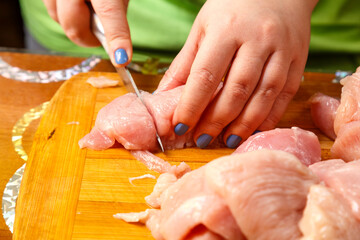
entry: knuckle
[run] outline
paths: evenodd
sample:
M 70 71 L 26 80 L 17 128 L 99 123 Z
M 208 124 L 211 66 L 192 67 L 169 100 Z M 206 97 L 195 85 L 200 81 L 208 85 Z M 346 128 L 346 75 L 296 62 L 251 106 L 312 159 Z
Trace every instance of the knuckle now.
M 107 33 L 106 36 L 109 41 L 110 42 L 114 42 L 119 39 L 130 39 L 130 37 L 129 33 L 126 29 L 122 29 L 122 30 L 115 32 Z
M 269 115 L 265 120 L 260 127 L 260 130 L 264 131 L 267 130 L 273 129 L 281 119 L 281 117 L 277 115 L 271 114 L 273 115 Z
M 292 98 L 293 98 L 297 91 L 297 88 L 292 88 L 285 90 L 279 94 L 278 99 L 283 102 L 290 102 Z
M 235 24 L 237 23 L 236 18 L 238 17 L 231 14 L 228 14 L 222 18 L 221 22 L 218 23 L 221 23 L 221 28 L 226 30 L 227 29 L 233 29 L 234 25 Z
M 206 124 L 208 127 L 209 128 L 214 129 L 218 132 L 221 132 L 227 124 L 227 121 L 224 119 L 215 119 L 211 121 Z
M 202 89 L 206 90 L 213 89 L 217 87 L 217 80 L 215 76 L 211 71 L 206 68 L 201 68 L 196 70 L 195 70 L 190 73 L 191 77 L 197 80 L 198 81 L 202 82 Z
M 279 94 L 281 90 L 278 85 L 274 84 L 268 84 L 268 85 L 264 87 L 259 90 L 260 94 L 261 97 L 266 101 L 270 100 L 274 100 Z
M 66 33 L 67 37 L 73 41 L 78 42 L 80 41 L 82 34 L 80 30 L 80 29 L 72 27 L 73 26 L 64 26 L 64 30 Z
M 272 16 L 272 17 L 265 20 L 263 22 L 260 29 L 263 36 L 273 36 L 277 34 L 278 34 L 279 28 L 279 26 L 282 26 L 281 20 L 276 16 Z
M 199 80 L 204 80 L 206 82 L 213 83 L 215 78 L 214 74 L 208 69 L 206 68 L 201 68 L 199 69 L 198 69 L 192 72 Z
M 247 101 L 250 96 L 251 92 L 250 85 L 243 82 L 238 82 L 233 84 L 235 85 L 231 87 L 231 94 L 234 99 L 234 100 L 239 101 Z
M 271 36 L 275 34 L 276 34 L 277 28 L 278 28 L 278 24 L 276 20 L 272 18 L 265 20 L 262 24 L 261 29 L 260 29 L 263 36 Z
M 243 130 L 241 131 L 247 133 L 252 131 L 253 127 L 251 122 L 243 119 L 243 120 L 238 123 L 238 126 Z
M 202 112 L 201 113 L 197 105 L 191 102 L 189 103 L 183 103 L 181 106 L 181 112 L 187 114 L 181 114 L 186 118 L 187 118 L 192 122 L 196 122 Z
M 96 11 L 99 15 L 100 14 L 105 17 L 111 17 L 111 16 L 114 12 L 115 7 L 114 3 L 106 1 L 97 1 Z

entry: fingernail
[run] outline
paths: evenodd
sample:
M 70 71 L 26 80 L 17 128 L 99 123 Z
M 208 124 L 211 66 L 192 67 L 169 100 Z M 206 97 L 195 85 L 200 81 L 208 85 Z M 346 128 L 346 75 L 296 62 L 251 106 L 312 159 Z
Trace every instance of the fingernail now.
M 228 148 L 236 148 L 239 144 L 241 142 L 242 138 L 236 135 L 233 134 L 229 136 L 226 141 L 226 144 Z
M 186 133 L 189 128 L 188 126 L 182 123 L 179 123 L 175 126 L 174 131 L 175 133 L 180 136 Z
M 115 57 L 115 62 L 118 64 L 123 64 L 127 62 L 128 60 L 128 56 L 125 50 L 125 49 L 120 48 L 116 50 L 114 55 Z
M 257 130 L 253 132 L 252 135 L 254 135 L 261 132 L 260 130 Z
M 212 138 L 210 135 L 206 134 L 203 134 L 199 136 L 196 142 L 196 145 L 200 148 L 206 148 L 210 142 L 211 142 Z

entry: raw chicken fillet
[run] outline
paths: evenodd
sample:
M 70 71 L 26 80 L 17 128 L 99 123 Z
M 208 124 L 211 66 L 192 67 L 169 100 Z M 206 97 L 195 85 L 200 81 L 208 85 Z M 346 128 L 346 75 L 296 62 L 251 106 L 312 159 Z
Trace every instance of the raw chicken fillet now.
M 195 236 L 207 239 L 264 239 L 269 240 L 273 239 L 280 240 L 298 239 L 302 236 L 298 224 L 302 216 L 302 212 L 306 204 L 306 199 L 310 186 L 318 183 L 317 177 L 292 154 L 283 151 L 262 149 L 261 150 L 231 155 L 217 159 L 196 170 L 191 171 L 180 178 L 165 173 L 160 176 L 157 184 L 154 189 L 155 194 L 146 200 L 158 209 L 147 210 L 148 214 L 140 213 L 132 213 L 116 215 L 116 217 L 126 220 L 139 217 L 140 221 L 145 222 L 156 239 L 191 239 Z

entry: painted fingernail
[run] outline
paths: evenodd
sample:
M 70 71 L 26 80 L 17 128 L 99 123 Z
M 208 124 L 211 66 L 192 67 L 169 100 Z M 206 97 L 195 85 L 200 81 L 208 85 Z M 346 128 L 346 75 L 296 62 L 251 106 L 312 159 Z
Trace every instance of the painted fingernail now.
M 210 142 L 211 142 L 212 138 L 210 135 L 206 134 L 203 134 L 199 136 L 196 142 L 196 145 L 200 148 L 206 148 Z
M 257 130 L 253 132 L 252 135 L 254 135 L 261 132 L 260 130 Z
M 123 64 L 127 62 L 128 60 L 128 56 L 125 50 L 125 49 L 120 48 L 116 50 L 114 56 L 115 54 L 115 62 L 118 64 Z
M 242 138 L 236 135 L 233 134 L 229 136 L 226 141 L 226 144 L 228 148 L 236 148 L 239 144 L 241 142 Z
M 175 133 L 180 136 L 186 133 L 189 128 L 188 126 L 182 123 L 179 123 L 175 126 L 174 131 Z

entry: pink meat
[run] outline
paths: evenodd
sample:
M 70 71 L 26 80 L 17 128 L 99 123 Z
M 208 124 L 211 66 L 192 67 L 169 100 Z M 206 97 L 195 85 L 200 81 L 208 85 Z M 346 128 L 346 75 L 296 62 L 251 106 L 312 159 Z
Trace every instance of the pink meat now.
M 117 98 L 100 110 L 97 116 L 94 129 L 78 142 L 81 148 L 85 147 L 96 150 L 102 150 L 110 147 L 114 144 L 115 140 L 122 144 L 126 149 L 133 150 L 148 150 L 152 151 L 159 150 L 155 135 L 157 130 L 166 149 L 175 149 L 193 146 L 194 142 L 192 136 L 192 131 L 182 136 L 178 136 L 174 134 L 171 120 L 182 91 L 183 85 L 165 92 L 160 92 L 153 95 L 146 92 L 142 92 L 142 96 L 147 107 L 144 106 L 134 93 L 129 93 Z M 103 142 L 106 138 L 106 143 Z
M 273 239 L 282 240 L 298 239 L 301 235 L 298 225 L 299 220 L 302 216 L 302 212 L 305 207 L 307 194 L 311 185 L 316 184 L 318 181 L 315 175 L 292 154 L 282 151 L 266 149 L 239 154 L 235 154 L 212 161 L 206 165 L 205 174 L 206 180 L 211 188 L 223 198 L 235 218 L 238 225 L 247 239 L 266 240 Z
M 299 225 L 304 236 L 300 240 L 350 240 L 359 239 L 360 233 L 360 222 L 354 217 L 348 204 L 341 196 L 332 190 L 322 185 L 314 185 L 310 187 L 310 192 L 307 198 L 307 204 L 302 218 Z
M 93 87 L 100 88 L 104 88 L 116 86 L 119 84 L 118 80 L 113 80 L 103 76 L 98 76 L 100 77 L 92 77 L 88 78 L 86 82 L 93 86 Z
M 316 93 L 310 98 L 311 108 L 311 114 L 312 120 L 315 126 L 320 129 L 323 133 L 331 139 L 334 140 L 336 136 L 334 129 L 334 122 L 336 114 L 336 111 L 340 104 L 340 102 L 338 99 L 325 95 L 321 93 Z
M 360 139 L 360 74 L 360 66 L 355 73 L 341 80 L 341 84 L 343 84 L 340 107 L 338 107 L 337 112 L 334 123 L 334 129 L 337 137 L 331 150 L 332 156 L 334 158 L 340 158 L 347 162 L 355 160 L 360 159 L 360 151 L 359 147 Z
M 146 108 L 136 96 L 133 92 L 128 94 L 124 95 L 117 98 L 100 110 L 96 119 L 95 125 L 92 131 L 79 141 L 80 148 L 88 148 L 98 150 L 103 150 L 113 145 L 116 140 L 128 149 L 136 149 L 153 150 L 157 149 L 157 144 L 155 136 L 156 132 L 154 123 L 152 117 L 149 113 Z M 109 144 L 103 144 L 104 138 L 108 140 Z
M 342 159 L 347 162 L 348 162 L 360 159 L 360 121 L 354 121 L 341 126 L 343 127 L 339 130 L 338 135 L 331 149 L 331 153 L 333 158 L 338 158 Z
M 193 136 L 191 132 L 181 136 L 176 135 L 173 130 L 172 120 L 175 109 L 180 99 L 181 94 L 185 86 L 179 86 L 179 87 L 163 92 L 158 91 L 157 93 L 153 95 L 143 91 L 143 98 L 153 118 L 159 135 L 160 135 L 164 145 L 165 145 L 166 149 L 181 149 L 181 148 L 194 146 Z
M 185 175 L 180 179 L 165 190 L 160 197 L 161 212 L 158 224 L 160 225 L 160 232 L 164 239 L 187 239 L 187 235 L 192 235 L 192 231 L 201 225 L 205 226 L 208 230 L 217 234 L 226 239 L 243 239 L 243 236 L 227 206 L 223 200 L 209 188 L 204 176 L 204 166 Z
M 176 177 L 180 177 L 191 170 L 189 166 L 184 162 L 181 162 L 178 166 L 172 165 L 168 162 L 156 156 L 150 152 L 148 151 L 131 151 L 131 153 L 135 158 L 141 162 L 150 170 L 157 171 L 155 172 L 162 173 L 173 173 Z
M 147 201 L 154 207 L 161 207 L 160 211 L 156 212 L 156 216 L 150 216 L 149 221 L 145 219 L 147 227 L 151 230 L 153 236 L 157 239 L 172 239 L 176 240 L 181 239 L 245 239 L 236 223 L 234 218 L 222 198 L 209 188 L 204 175 L 205 168 L 202 167 L 185 175 L 181 178 L 177 180 L 171 173 L 165 173 L 160 176 L 154 190 L 155 194 L 150 195 L 151 201 L 147 197 Z M 130 220 L 140 216 L 144 216 L 144 212 L 140 213 L 132 213 L 116 215 L 122 219 Z
M 316 163 L 310 166 L 310 168 L 319 178 L 322 181 L 330 188 L 334 189 L 338 193 L 345 199 L 346 199 L 354 214 L 357 219 L 360 220 L 360 160 L 355 161 L 346 163 L 342 160 L 336 159 L 338 160 L 329 160 Z
M 295 127 L 289 129 L 286 128 L 282 129 L 277 129 L 261 132 L 251 136 L 243 143 L 236 149 L 234 153 L 239 153 L 253 151 L 261 149 L 265 149 L 280 150 L 290 153 L 294 154 L 303 164 L 308 165 L 312 164 L 321 160 L 321 148 L 320 143 L 317 137 L 314 133 Z
M 341 101 L 340 105 L 337 110 L 337 112 L 334 123 L 334 128 L 336 135 L 344 125 L 353 121 L 359 121 L 360 119 L 360 66 L 354 74 L 345 78 L 340 81 L 343 86 L 341 96 Z
M 187 173 L 179 179 L 173 173 L 165 173 L 160 176 L 152 194 L 146 199 L 149 204 L 161 209 L 138 221 L 144 221 L 156 239 L 275 239 L 280 240 L 298 239 L 301 235 L 298 224 L 306 203 L 306 197 L 311 185 L 319 183 L 316 176 L 293 155 L 283 151 L 269 150 L 264 150 L 235 154 L 217 159 L 196 170 Z M 144 213 L 134 213 L 120 214 L 121 219 L 127 220 L 136 219 L 144 215 Z

